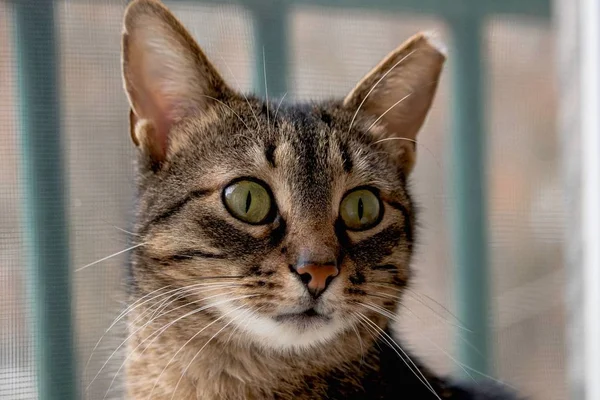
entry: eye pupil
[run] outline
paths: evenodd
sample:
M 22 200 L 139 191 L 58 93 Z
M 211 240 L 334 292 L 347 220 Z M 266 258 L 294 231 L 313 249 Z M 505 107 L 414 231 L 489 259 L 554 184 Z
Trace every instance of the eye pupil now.
M 248 191 L 245 208 L 246 213 L 248 213 L 249 210 L 251 205 L 252 200 L 252 196 L 250 191 Z
M 340 204 L 340 216 L 348 229 L 357 231 L 370 229 L 379 223 L 382 217 L 382 207 L 381 202 L 376 192 L 367 188 L 359 188 L 347 193 L 342 200 Z
M 359 198 L 358 203 L 358 214 L 359 220 L 362 220 L 364 213 L 364 206 L 362 198 Z
M 267 185 L 254 180 L 239 180 L 233 182 L 223 189 L 222 200 L 228 212 L 234 217 L 244 222 L 252 224 L 265 224 L 269 222 L 269 217 L 275 217 L 272 197 Z

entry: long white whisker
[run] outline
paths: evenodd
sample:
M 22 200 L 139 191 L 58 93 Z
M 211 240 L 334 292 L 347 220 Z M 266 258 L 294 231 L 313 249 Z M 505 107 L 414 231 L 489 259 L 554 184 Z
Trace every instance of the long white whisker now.
M 179 290 L 178 288 L 153 296 L 155 293 L 168 288 L 172 285 L 167 285 L 160 288 L 150 292 L 135 301 L 131 304 L 123 311 L 119 314 L 107 330 L 108 331 L 115 325 L 119 322 L 119 320 L 129 313 L 129 312 L 146 303 L 153 300 Z M 147 298 L 151 296 L 151 298 Z
M 416 371 L 415 375 L 419 380 L 423 379 L 422 383 L 440 400 L 441 399 L 437 394 L 430 383 L 429 383 L 424 375 L 408 355 L 396 341 L 389 335 L 367 317 L 363 314 L 359 313 L 368 320 L 367 322 L 371 324 L 375 327 L 386 337 L 393 343 L 395 344 L 398 349 L 407 359 L 410 364 L 414 367 Z M 357 303 L 373 311 L 378 312 L 377 309 L 372 308 L 367 305 L 362 303 Z M 401 357 L 407 366 L 412 372 L 412 369 L 408 363 Z
M 421 304 L 430 310 L 434 313 L 435 317 L 443 321 L 449 325 L 460 329 L 470 333 L 474 333 L 475 332 L 467 328 L 460 324 L 456 324 L 450 321 L 445 318 L 435 310 L 423 302 L 409 296 L 407 297 L 419 302 Z M 474 345 L 461 335 L 460 334 L 456 337 L 479 354 L 482 355 L 481 351 L 474 346 Z M 400 300 L 401 298 L 397 296 L 392 295 L 381 292 L 377 292 L 377 295 L 381 296 L 388 297 Z M 406 304 L 400 303 L 400 305 L 407 309 L 413 316 L 420 320 L 422 319 L 409 308 Z M 438 303 L 441 307 L 445 309 L 449 314 L 455 317 L 458 322 L 459 320 L 452 313 L 440 304 Z M 397 316 L 389 314 L 390 318 L 398 321 Z M 371 285 L 385 287 L 389 286 L 371 283 Z
M 279 109 L 288 93 L 289 92 L 285 92 L 283 96 L 282 97 L 279 102 L 273 119 L 275 124 L 275 122 Z
M 267 119 L 267 126 L 269 133 L 270 131 L 269 110 L 269 105 L 268 88 L 266 72 L 266 61 L 264 45 L 262 49 L 263 67 L 264 78 L 265 88 L 266 103 Z
M 412 298 L 416 300 L 417 300 L 416 297 L 422 296 L 433 302 L 438 306 L 443 309 L 446 313 L 454 318 L 457 322 L 462 324 L 462 321 L 446 307 L 438 301 L 424 293 L 421 293 L 413 289 L 407 287 L 407 288 L 404 289 L 414 294 L 416 296 Z M 426 304 L 422 302 L 423 306 L 424 305 Z
M 414 92 L 411 92 L 399 100 L 391 106 L 384 112 L 367 128 L 366 132 L 369 132 L 371 128 L 375 125 L 390 111 L 406 99 L 411 96 Z
M 91 386 L 95 381 L 117 352 L 122 347 L 138 332 L 148 326 L 155 318 L 151 318 L 144 324 L 136 329 L 127 336 L 110 355 L 99 370 L 92 380 L 86 388 L 86 393 Z M 232 291 L 228 293 L 224 293 L 218 294 L 211 296 L 189 303 L 190 304 L 196 303 L 210 299 L 216 297 L 226 295 L 233 293 Z M 162 315 L 173 312 L 182 307 L 186 306 L 186 304 L 170 311 Z M 182 318 L 181 316 L 179 319 L 175 320 L 175 322 Z M 191 315 L 189 312 L 187 315 Z
M 378 341 L 378 332 L 375 331 L 375 335 L 373 332 L 372 328 L 363 321 L 361 320 L 357 313 L 353 311 L 353 315 L 359 317 L 357 320 L 358 323 L 366 328 L 366 332 L 373 338 L 373 343 L 377 346 L 380 351 L 382 351 L 382 349 Z
M 251 130 L 245 122 L 237 112 L 235 111 L 228 105 L 222 101 L 214 97 L 207 95 L 200 95 L 200 96 L 212 99 L 212 100 L 216 101 L 224 106 L 230 110 L 240 121 L 245 126 L 248 131 L 252 131 Z
M 251 317 L 257 314 L 261 309 L 265 307 L 266 306 L 262 306 L 254 310 L 245 310 L 243 311 L 247 314 L 243 321 L 240 322 L 240 324 L 235 326 L 235 327 L 230 334 L 226 342 L 224 343 L 223 347 L 224 349 L 231 340 L 235 332 L 237 332 L 244 321 L 245 321 L 245 324 L 243 329 L 246 329 L 251 320 Z
M 254 313 L 250 310 L 242 310 L 243 315 L 242 320 L 241 320 L 239 325 L 234 326 L 228 337 L 226 341 L 224 342 L 222 347 L 224 351 L 227 346 L 231 340 L 234 334 L 240 329 L 240 325 L 245 322 L 249 322 L 250 318 L 253 314 Z
M 102 218 L 101 219 L 102 221 L 113 228 L 118 230 L 124 233 L 134 236 L 141 237 L 142 235 L 129 231 L 113 224 L 106 219 Z
M 122 312 L 119 315 L 106 331 L 108 331 L 126 315 L 132 311 L 145 304 L 151 301 L 160 297 L 165 296 L 170 294 L 184 291 L 192 288 L 199 287 L 211 287 L 223 285 L 233 285 L 233 282 L 202 282 L 198 283 L 173 289 L 166 292 L 153 297 L 144 301 L 140 303 L 145 298 L 150 295 L 160 290 L 171 286 L 169 285 L 151 292 L 148 294 L 137 300 L 129 306 Z M 225 280 L 228 277 L 224 277 Z
M 454 360 L 458 365 L 472 372 L 484 377 L 513 390 L 517 391 L 519 390 L 515 387 L 503 381 L 486 374 L 475 369 L 457 360 Z
M 370 302 L 366 302 L 364 303 L 360 303 L 364 306 L 369 306 L 379 310 L 378 312 L 382 315 L 388 318 L 394 318 L 396 317 L 395 314 L 386 309 L 375 304 Z
M 113 357 L 118 351 L 121 347 L 125 345 L 136 333 L 143 329 L 151 323 L 155 319 L 153 314 L 152 317 L 145 323 L 141 326 L 136 329 L 127 336 L 110 355 L 99 370 L 91 381 L 86 388 L 86 393 L 91 386 L 95 381 Z M 219 294 L 212 296 L 210 296 L 202 300 L 208 299 L 222 295 L 223 294 Z M 167 299 L 163 300 L 162 304 L 169 300 Z M 143 315 L 150 312 L 148 309 Z M 171 312 L 177 310 L 177 308 L 170 311 Z
M 413 369 L 408 363 L 404 357 L 396 350 L 397 343 L 390 337 L 391 341 L 384 336 L 380 336 L 380 338 L 386 344 L 394 351 L 407 367 L 423 385 L 435 395 L 436 394 L 430 384 L 426 380 L 424 381 Z M 357 312 L 358 316 L 363 319 L 363 321 L 369 323 L 364 325 L 366 328 L 373 330 L 376 334 L 381 333 L 386 334 L 383 330 L 375 324 L 367 317 L 363 313 Z M 417 367 L 417 371 L 420 372 Z
M 391 320 L 399 322 L 398 316 L 380 307 L 375 304 L 370 303 L 366 303 L 379 310 L 379 313 L 391 319 Z M 451 355 L 444 351 L 444 350 L 425 334 L 426 339 L 431 343 L 443 353 L 453 361 L 457 362 Z M 474 381 L 475 381 L 471 374 L 459 364 L 459 367 Z M 412 314 L 417 318 L 420 319 L 415 313 L 403 304 L 400 304 L 403 306 Z M 463 340 L 465 339 L 459 336 Z M 467 344 L 471 344 L 468 341 Z M 478 349 L 474 348 L 476 351 Z
M 408 138 L 398 137 L 388 137 L 390 138 L 386 138 L 380 139 L 371 144 L 374 145 L 383 142 L 389 141 L 398 140 L 408 141 L 414 143 L 419 146 L 425 149 L 431 156 L 436 163 L 439 169 L 441 170 L 442 166 L 433 152 L 427 147 L 421 143 L 416 140 Z
M 236 320 L 233 319 L 227 323 L 218 331 L 201 347 L 188 364 L 182 372 L 180 377 L 172 393 L 171 400 L 173 400 L 178 387 L 186 373 L 189 368 L 202 351 L 214 338 Z M 204 330 L 210 325 L 216 322 L 220 319 L 224 317 L 231 312 L 235 311 L 243 306 L 243 305 L 223 315 L 213 322 L 202 329 Z M 150 398 L 147 399 L 150 400 Z
M 187 288 L 189 287 L 182 288 L 180 292 L 175 293 L 165 300 L 154 312 L 151 317 L 151 319 L 159 318 L 176 310 L 185 307 L 190 304 L 194 304 L 207 299 L 206 298 L 189 302 L 166 312 L 164 312 L 171 304 L 186 297 L 187 296 L 200 293 L 223 289 L 233 289 L 242 285 L 238 284 L 230 284 L 224 283 L 222 284 L 215 284 L 205 287 Z
M 234 79 L 238 88 L 238 89 L 242 94 L 249 107 L 252 114 L 257 124 L 257 129 L 261 128 L 260 127 L 260 124 L 256 114 L 253 109 L 251 103 L 250 103 L 248 98 L 242 89 L 237 78 L 233 73 L 233 72 L 228 64 L 222 56 L 220 56 L 221 59 L 226 66 L 227 69 Z
M 132 309 L 130 305 L 124 312 L 120 313 L 117 317 L 105 331 L 96 343 L 92 350 L 84 369 L 84 375 L 86 374 L 87 370 L 95 352 L 98 347 L 104 338 L 108 333 L 122 318 L 124 316 L 130 312 L 126 310 Z M 162 290 L 170 286 L 168 285 L 163 287 L 162 287 L 151 292 L 144 296 L 140 299 L 138 301 L 142 300 L 147 297 L 150 296 L 158 291 Z M 161 296 L 162 295 L 157 295 L 147 301 L 150 301 Z
M 353 323 L 351 326 L 355 333 L 358 339 L 361 351 L 361 360 L 360 364 L 362 365 L 364 360 L 364 348 L 362 340 L 358 331 L 355 325 Z
M 119 227 L 113 224 L 111 224 L 112 227 L 124 233 L 134 236 L 140 237 L 142 236 L 136 233 L 132 232 L 129 231 Z
M 473 331 L 459 324 L 457 324 L 445 318 L 432 308 L 423 303 L 420 303 L 424 306 L 429 309 L 433 312 L 435 317 L 448 324 L 454 327 L 464 330 L 468 332 L 473 333 Z M 401 300 L 403 299 L 399 296 L 392 295 L 385 293 L 381 292 L 377 292 L 376 294 L 382 296 L 395 299 Z M 407 305 L 402 304 L 401 303 L 405 308 L 406 306 Z
M 75 272 L 79 272 L 87 268 L 107 260 L 114 257 L 132 250 L 139 247 L 146 245 L 147 243 L 143 242 L 145 243 L 140 243 L 125 249 L 117 252 L 113 254 L 100 259 L 88 264 L 76 269 L 75 268 Z
M 265 305 L 259 307 L 258 308 L 250 313 L 246 319 L 246 323 L 245 324 L 241 330 L 244 331 L 246 330 L 248 326 L 251 321 L 251 317 L 258 314 L 259 311 L 265 307 L 267 306 Z M 242 337 L 242 335 L 241 335 L 237 337 L 238 346 L 241 342 L 240 341 Z M 231 334 L 230 337 L 231 339 Z
M 191 291 L 200 291 L 205 288 L 208 291 L 214 288 L 218 289 L 225 288 L 232 288 L 236 286 L 231 283 L 199 283 L 174 289 L 162 294 L 160 294 L 137 305 L 122 313 L 118 318 L 122 318 L 136 309 L 148 302 L 163 296 L 167 296 L 162 301 L 158 301 L 137 317 L 132 323 L 133 325 L 147 314 L 151 314 L 149 319 L 153 320 L 158 314 L 165 315 L 161 312 L 169 306 L 169 305 L 185 296 L 184 292 L 188 292 L 189 295 Z
M 451 360 L 454 361 L 473 382 L 477 382 L 476 381 L 472 375 L 452 356 L 447 352 L 432 339 L 429 336 L 429 335 L 421 331 L 420 334 L 421 335 L 426 339 L 435 347 L 445 355 Z M 419 317 L 415 315 L 415 317 L 417 317 L 418 318 Z
M 483 355 L 480 350 L 465 338 L 461 335 L 459 334 L 458 333 L 457 338 L 472 349 L 478 354 L 482 357 Z M 421 321 L 423 321 L 418 315 L 405 305 L 403 304 L 401 305 L 409 311 L 409 313 Z M 468 373 L 467 371 L 467 375 L 469 375 Z
M 370 306 L 370 310 L 377 312 L 382 315 L 394 321 L 398 321 L 397 315 L 382 307 L 370 302 L 366 302 L 368 303 L 363 303 L 363 306 Z
M 421 332 L 429 342 L 435 346 L 439 350 L 453 361 L 457 362 L 450 354 L 445 351 L 435 342 L 431 339 L 428 335 Z M 370 303 L 366 303 L 380 310 L 385 311 L 385 316 L 389 317 L 391 320 L 399 322 L 398 316 L 380 307 L 375 304 Z M 459 364 L 459 366 L 475 383 L 475 380 L 469 372 Z M 420 319 L 415 313 L 403 304 L 400 304 L 409 310 L 408 311 L 412 314 L 417 318 Z M 382 313 L 384 312 L 379 312 Z
M 222 315 L 216 319 L 205 326 L 197 332 L 178 349 L 167 363 L 155 381 L 155 382 L 147 399 L 150 400 L 155 389 L 155 388 L 163 374 L 169 366 L 183 349 L 200 334 L 208 328 L 220 320 L 224 318 L 229 314 L 240 309 L 245 306 L 242 305 Z M 177 385 L 173 392 L 173 394 L 177 391 Z M 182 375 L 185 374 L 186 369 Z
M 129 359 L 135 352 L 138 348 L 151 338 L 151 340 L 140 354 L 140 356 L 150 347 L 155 340 L 171 326 L 183 319 L 189 316 L 196 314 L 205 310 L 219 305 L 225 303 L 255 296 L 257 295 L 245 295 L 209 304 L 189 312 L 181 316 L 160 328 L 156 330 L 145 338 L 128 354 L 123 362 L 114 375 L 105 395 L 104 398 L 105 400 L 118 375 Z
M 349 126 L 348 133 L 351 131 L 354 122 L 361 108 L 367 99 L 373 91 L 386 76 L 390 73 L 400 64 L 415 52 L 417 50 L 413 50 L 408 54 L 401 59 L 388 70 L 372 87 L 363 99 L 359 105 L 352 118 Z

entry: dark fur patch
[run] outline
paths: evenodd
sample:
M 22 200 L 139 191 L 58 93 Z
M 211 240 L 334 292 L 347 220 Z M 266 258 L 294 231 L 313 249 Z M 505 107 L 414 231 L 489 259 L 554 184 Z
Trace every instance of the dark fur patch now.
M 391 254 L 402 238 L 403 234 L 402 228 L 395 225 L 391 225 L 378 233 L 360 242 L 356 243 L 351 247 L 347 249 L 348 255 L 358 263 L 370 265 L 378 263 L 383 259 Z
M 338 146 L 340 151 L 343 162 L 343 168 L 346 173 L 350 173 L 352 171 L 353 167 L 353 161 L 349 151 L 347 143 L 343 142 L 339 142 Z
M 268 144 L 265 149 L 265 157 L 269 164 L 274 168 L 276 167 L 275 155 L 274 155 L 276 148 L 277 147 L 273 144 Z
M 251 275 L 259 276 L 263 274 L 262 273 L 261 270 L 259 266 L 253 266 L 248 270 L 248 274 Z
M 183 198 L 178 201 L 169 204 L 161 210 L 158 214 L 154 216 L 139 229 L 139 234 L 144 235 L 148 229 L 165 221 L 166 221 L 179 212 L 186 204 L 195 199 L 201 198 L 205 196 L 211 192 L 204 190 L 197 190 L 189 193 Z
M 377 270 L 386 271 L 395 272 L 399 269 L 394 265 L 390 264 L 386 264 L 382 265 L 376 265 L 372 267 L 373 270 Z
M 364 296 L 367 294 L 364 290 L 351 287 L 349 287 L 345 289 L 345 292 L 351 295 L 359 295 Z
M 320 113 L 320 117 L 323 122 L 327 125 L 330 126 L 332 122 L 332 117 L 327 111 L 321 110 Z
M 272 248 L 277 247 L 284 240 L 286 233 L 287 225 L 285 220 L 281 217 L 277 217 L 275 221 L 276 227 L 271 233 L 269 240 L 269 246 Z
M 220 259 L 225 259 L 226 255 L 209 253 L 198 250 L 192 249 L 185 250 L 179 251 L 175 254 L 170 255 L 165 257 L 158 258 L 154 258 L 154 260 L 163 263 L 175 262 L 184 261 L 189 261 L 195 259 L 213 259 L 211 258 Z
M 270 113 L 271 111 L 269 106 L 266 102 L 261 105 L 261 113 L 264 115 L 269 115 L 270 118 Z
M 400 277 L 396 275 L 395 274 L 392 278 L 391 283 L 400 288 L 407 286 L 408 282 Z
M 394 201 L 388 203 L 394 208 L 398 210 L 402 213 L 404 221 L 404 234 L 408 243 L 412 246 L 413 242 L 414 229 L 413 224 L 414 218 L 414 214 L 410 213 L 408 209 L 402 204 L 398 202 L 392 202 Z
M 254 255 L 258 253 L 267 251 L 270 243 L 269 239 L 260 239 L 256 238 L 250 234 L 235 227 L 223 219 L 213 216 L 204 216 L 197 221 L 202 229 L 204 234 L 209 240 L 211 245 L 216 248 L 227 252 L 230 256 L 239 257 Z
M 365 278 L 364 274 L 359 271 L 357 271 L 357 272 L 352 275 L 351 275 L 349 279 L 352 284 L 359 285 L 364 283 L 366 279 Z

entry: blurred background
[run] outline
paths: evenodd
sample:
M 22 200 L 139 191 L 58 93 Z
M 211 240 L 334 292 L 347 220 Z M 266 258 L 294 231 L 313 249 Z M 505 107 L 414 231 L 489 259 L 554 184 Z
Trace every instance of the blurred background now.
M 585 0 L 466 0 L 458 1 L 430 0 L 238 0 L 171 0 L 165 2 L 191 32 L 232 87 L 278 97 L 291 101 L 344 96 L 378 61 L 415 32 L 434 29 L 448 46 L 449 59 L 433 109 L 419 137 L 418 162 L 412 181 L 417 202 L 421 205 L 420 241 L 415 260 L 416 281 L 402 308 L 399 329 L 406 345 L 441 373 L 478 377 L 486 373 L 518 389 L 532 399 L 597 399 L 590 388 L 589 340 L 584 340 L 589 325 L 582 308 L 586 298 L 585 242 L 581 228 L 586 209 L 579 207 L 586 184 L 581 164 L 584 133 L 578 106 L 582 92 L 580 67 L 587 52 L 582 31 Z M 122 352 L 113 353 L 125 336 L 121 323 L 105 333 L 124 306 L 126 251 L 75 273 L 79 268 L 128 248 L 134 196 L 134 147 L 128 134 L 128 107 L 120 76 L 120 32 L 125 0 L 0 0 L 0 399 L 122 398 Z

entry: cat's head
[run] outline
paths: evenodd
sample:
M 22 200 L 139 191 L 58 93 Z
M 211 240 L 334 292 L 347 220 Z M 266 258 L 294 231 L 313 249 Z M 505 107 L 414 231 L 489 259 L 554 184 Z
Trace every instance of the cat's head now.
M 445 57 L 426 35 L 415 35 L 375 67 L 344 99 L 312 104 L 288 105 L 245 96 L 227 85 L 182 25 L 158 2 L 145 0 L 132 3 L 126 13 L 123 40 L 123 72 L 125 87 L 131 106 L 131 134 L 140 151 L 138 233 L 144 245 L 137 249 L 134 259 L 134 284 L 139 295 L 165 287 L 185 288 L 185 301 L 211 306 L 205 311 L 245 333 L 249 339 L 271 348 L 299 350 L 331 341 L 369 319 L 393 311 L 410 276 L 409 266 L 415 233 L 415 214 L 406 183 L 415 161 L 415 139 L 431 105 Z

